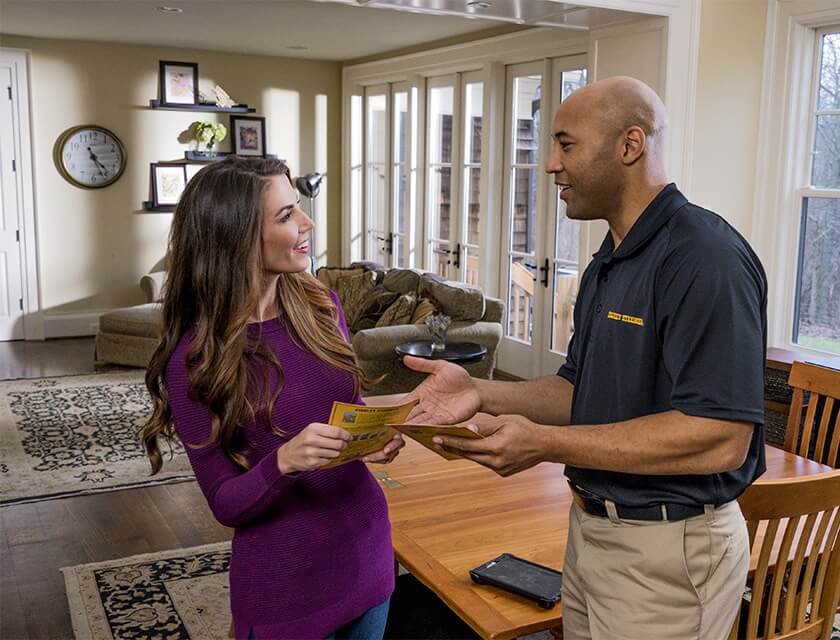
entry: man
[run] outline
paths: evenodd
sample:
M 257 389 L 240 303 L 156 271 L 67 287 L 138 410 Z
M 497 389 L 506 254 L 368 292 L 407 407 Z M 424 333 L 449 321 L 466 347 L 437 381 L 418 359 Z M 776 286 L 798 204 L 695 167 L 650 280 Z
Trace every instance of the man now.
M 421 400 L 410 419 L 419 422 L 453 423 L 467 420 L 484 439 L 438 438 L 438 444 L 507 476 L 544 461 L 564 463 L 573 493 L 563 595 L 565 639 L 723 639 L 729 631 L 741 600 L 749 559 L 746 527 L 735 498 L 763 472 L 763 374 L 766 345 L 766 280 L 761 264 L 744 239 L 719 216 L 691 204 L 667 179 L 663 161 L 666 114 L 663 103 L 647 85 L 630 78 L 610 78 L 577 91 L 559 106 L 553 124 L 553 148 L 546 169 L 554 176 L 569 219 L 606 219 L 610 230 L 582 277 L 574 314 L 575 331 L 568 348 L 567 361 L 555 375 L 519 383 L 475 380 L 454 364 L 406 358 L 408 367 L 431 375 L 410 395 Z

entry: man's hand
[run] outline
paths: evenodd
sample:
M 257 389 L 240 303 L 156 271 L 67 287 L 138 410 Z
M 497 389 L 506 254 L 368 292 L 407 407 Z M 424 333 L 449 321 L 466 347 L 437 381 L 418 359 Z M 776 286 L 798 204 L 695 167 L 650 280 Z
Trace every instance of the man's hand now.
M 469 423 L 467 427 L 485 437 L 481 439 L 460 438 L 452 436 L 434 436 L 433 441 L 444 448 L 489 468 L 502 476 L 507 476 L 523 471 L 543 461 L 545 456 L 543 434 L 546 427 L 536 424 L 521 416 L 515 415 L 505 415 L 496 417 L 485 414 L 477 414 Z
M 362 458 L 362 462 L 369 463 L 377 463 L 386 464 L 392 462 L 398 454 L 400 449 L 406 445 L 401 434 L 397 434 L 379 451 L 368 455 Z
M 406 396 L 406 401 L 417 399 L 419 401 L 407 418 L 407 422 L 444 425 L 462 422 L 474 416 L 480 408 L 481 403 L 477 386 L 466 370 L 459 366 L 448 362 L 422 359 L 406 355 L 403 361 L 407 368 L 420 372 L 430 374 L 422 383 Z

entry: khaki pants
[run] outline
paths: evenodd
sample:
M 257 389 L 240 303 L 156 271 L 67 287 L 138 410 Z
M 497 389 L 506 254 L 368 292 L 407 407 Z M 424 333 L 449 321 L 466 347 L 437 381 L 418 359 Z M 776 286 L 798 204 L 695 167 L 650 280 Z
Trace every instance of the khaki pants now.
M 571 509 L 562 598 L 564 640 L 722 640 L 728 635 L 741 601 L 749 564 L 749 550 L 746 526 L 738 504 L 734 501 L 716 509 L 708 505 L 705 514 L 675 522 L 652 522 L 591 516 L 574 503 Z

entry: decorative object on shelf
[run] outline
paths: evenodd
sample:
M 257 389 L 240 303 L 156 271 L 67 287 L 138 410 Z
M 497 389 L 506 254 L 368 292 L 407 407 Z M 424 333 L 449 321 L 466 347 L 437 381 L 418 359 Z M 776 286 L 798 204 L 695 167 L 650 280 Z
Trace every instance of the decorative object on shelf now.
M 151 164 L 152 207 L 157 208 L 164 206 L 172 206 L 176 205 L 186 185 L 186 172 L 184 163 L 160 162 Z
M 309 201 L 309 209 L 308 214 L 310 218 L 314 220 L 313 202 L 319 193 L 321 183 L 325 175 L 317 172 L 313 172 L 301 177 L 296 178 L 295 183 L 295 187 L 301 195 L 308 197 Z M 316 268 L 316 258 L 313 251 L 316 246 L 316 230 L 314 227 L 310 233 L 310 271 L 314 275 Z
M 229 95 L 219 84 L 215 85 L 213 90 L 216 98 L 215 104 L 219 107 L 224 108 L 230 108 L 236 105 L 236 104 Z
M 79 125 L 64 131 L 58 138 L 54 146 L 54 161 L 61 176 L 70 183 L 78 187 L 94 189 L 106 187 L 118 180 L 124 171 L 127 159 L 124 147 L 119 138 L 110 130 L 94 125 Z
M 238 116 L 230 115 L 230 127 L 232 138 L 232 152 L 237 155 L 266 157 L 266 126 L 264 117 L 250 116 Z
M 430 332 L 432 338 L 431 351 L 443 351 L 446 347 L 446 340 L 448 329 L 451 323 L 451 318 L 444 314 L 433 314 L 424 321 Z
M 168 61 L 160 60 L 159 65 L 159 84 L 160 106 L 183 105 L 199 105 L 198 79 L 198 64 L 189 62 Z
M 227 135 L 227 129 L 223 124 L 205 121 L 196 121 L 191 126 L 193 137 L 199 144 L 205 148 L 196 150 L 201 153 L 208 159 L 217 159 L 218 153 L 215 149 L 215 144 L 225 139 Z

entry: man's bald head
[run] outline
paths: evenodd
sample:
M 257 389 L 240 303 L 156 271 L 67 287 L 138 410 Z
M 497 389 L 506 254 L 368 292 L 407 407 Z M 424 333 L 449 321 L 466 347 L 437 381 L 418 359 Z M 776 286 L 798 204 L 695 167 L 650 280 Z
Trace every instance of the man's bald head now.
M 583 114 L 597 122 L 606 137 L 613 138 L 623 133 L 633 126 L 637 126 L 643 130 L 647 138 L 647 152 L 660 157 L 664 144 L 664 135 L 667 128 L 667 111 L 664 104 L 654 90 L 640 80 L 625 76 L 618 76 L 605 79 L 584 87 L 570 95 L 563 104 L 562 108 L 579 114 Z
M 609 217 L 611 211 L 619 211 L 634 193 L 645 193 L 654 186 L 665 184 L 664 147 L 667 113 L 661 100 L 653 90 L 641 81 L 627 77 L 614 77 L 591 84 L 573 93 L 560 104 L 551 127 L 554 143 L 546 167 L 561 190 L 560 196 L 566 203 L 566 213 L 572 219 L 589 219 Z

